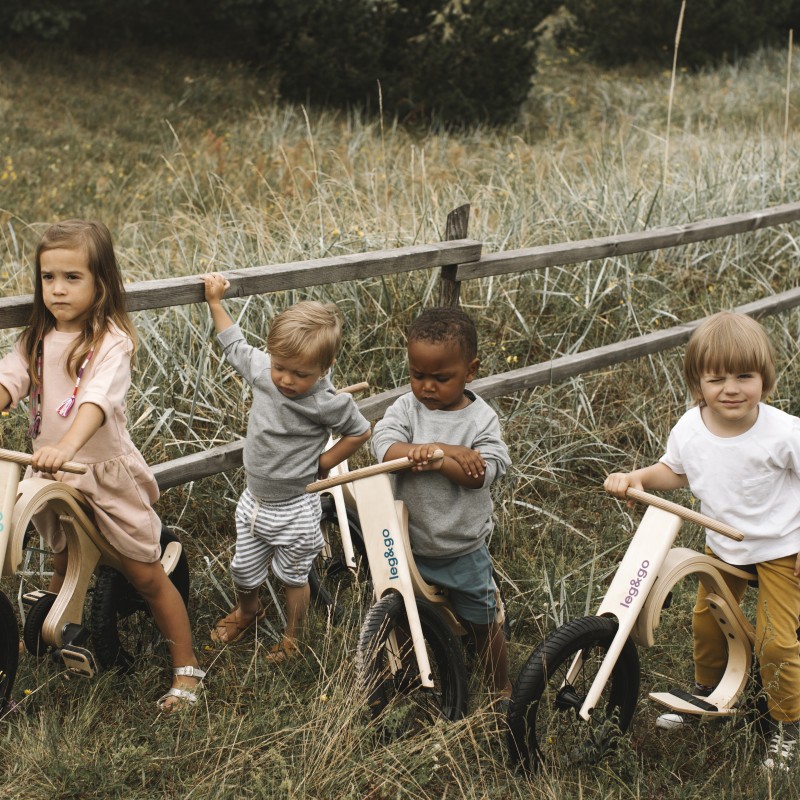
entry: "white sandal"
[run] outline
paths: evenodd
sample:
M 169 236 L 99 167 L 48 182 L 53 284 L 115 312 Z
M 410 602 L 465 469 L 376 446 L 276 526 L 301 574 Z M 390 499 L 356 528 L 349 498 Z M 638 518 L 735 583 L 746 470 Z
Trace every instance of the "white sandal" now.
M 190 689 L 176 687 L 172 687 L 157 701 L 157 705 L 160 711 L 170 714 L 182 709 L 191 707 L 197 703 L 197 694 L 192 690 L 197 690 L 201 685 L 201 681 L 205 678 L 206 673 L 198 667 L 192 666 L 186 666 L 184 667 L 178 667 L 173 669 L 173 675 L 179 677 L 193 677 L 198 679 L 198 684 Z M 179 698 L 179 702 L 167 705 L 166 701 L 171 697 L 175 697 Z

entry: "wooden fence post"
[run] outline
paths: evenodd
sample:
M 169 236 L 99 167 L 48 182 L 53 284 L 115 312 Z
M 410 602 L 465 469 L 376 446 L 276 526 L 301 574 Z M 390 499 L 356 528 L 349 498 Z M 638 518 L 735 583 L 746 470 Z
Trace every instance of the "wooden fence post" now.
M 441 267 L 439 294 L 438 302 L 440 306 L 458 306 L 459 302 L 460 284 L 456 279 L 457 264 L 447 265 Z M 470 209 L 470 204 L 465 204 L 450 212 L 447 217 L 445 236 L 445 241 L 467 239 Z

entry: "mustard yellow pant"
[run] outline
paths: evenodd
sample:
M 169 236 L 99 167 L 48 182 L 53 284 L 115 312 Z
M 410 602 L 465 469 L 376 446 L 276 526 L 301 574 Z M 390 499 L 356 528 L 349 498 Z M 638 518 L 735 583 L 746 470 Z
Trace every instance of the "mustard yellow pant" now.
M 755 652 L 759 662 L 762 681 L 767 697 L 770 716 L 776 721 L 791 722 L 800 720 L 800 644 L 797 631 L 800 621 L 800 580 L 794 574 L 796 557 L 792 555 L 756 565 L 758 581 Z M 712 687 L 716 686 L 723 674 L 727 660 L 727 648 L 725 637 L 711 615 L 706 599 L 706 591 L 700 583 L 693 615 L 695 678 L 698 683 Z M 746 580 L 725 575 L 725 580 L 737 600 L 741 601 L 748 584 Z

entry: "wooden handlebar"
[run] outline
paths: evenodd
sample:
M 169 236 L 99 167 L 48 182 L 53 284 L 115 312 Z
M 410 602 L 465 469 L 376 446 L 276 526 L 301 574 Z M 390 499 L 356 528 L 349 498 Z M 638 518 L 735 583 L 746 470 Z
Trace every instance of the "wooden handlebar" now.
M 379 474 L 398 471 L 412 467 L 415 463 L 406 457 L 396 459 L 372 465 L 336 476 L 317 481 L 306 486 L 306 493 L 312 493 L 322 491 L 329 488 Z M 440 449 L 436 449 L 429 461 L 435 461 L 444 457 L 444 452 Z
M 24 466 L 31 466 L 32 462 L 32 457 L 27 454 L 15 451 L 0 449 L 0 461 L 7 461 Z M 68 472 L 75 474 L 85 474 L 88 468 L 83 464 L 75 462 L 65 462 L 58 471 Z
M 344 393 L 354 394 L 358 392 L 365 391 L 369 388 L 369 383 L 366 381 L 347 386 L 341 388 L 336 391 L 337 394 Z
M 704 527 L 715 531 L 733 540 L 740 541 L 744 539 L 744 535 L 738 530 L 726 524 L 713 519 L 705 515 L 665 499 L 634 488 L 627 488 L 627 496 L 644 504 L 651 505 L 680 517 L 687 521 L 694 522 Z

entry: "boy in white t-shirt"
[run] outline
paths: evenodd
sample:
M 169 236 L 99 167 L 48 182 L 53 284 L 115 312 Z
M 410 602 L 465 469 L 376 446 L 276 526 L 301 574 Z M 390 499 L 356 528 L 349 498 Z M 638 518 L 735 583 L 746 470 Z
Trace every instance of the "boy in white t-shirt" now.
M 724 311 L 706 319 L 691 336 L 685 356 L 684 373 L 694 404 L 671 430 L 665 454 L 656 464 L 627 473 L 609 474 L 604 485 L 607 491 L 623 499 L 628 488 L 670 490 L 688 486 L 701 503 L 702 513 L 740 529 L 745 535 L 743 542 L 733 542 L 707 529 L 707 551 L 732 565 L 753 569 L 758 575 L 758 590 L 755 646 L 773 728 L 764 767 L 786 769 L 800 746 L 800 647 L 797 634 L 800 612 L 800 419 L 761 402 L 776 388 L 776 372 L 771 344 L 762 326 L 746 315 Z M 693 616 L 695 695 L 709 694 L 722 676 L 727 659 L 727 644 L 708 607 L 705 589 L 700 585 Z M 658 718 L 658 727 L 676 728 L 685 722 L 678 714 L 665 714 Z M 726 577 L 727 582 L 737 599 L 742 599 L 748 581 Z

